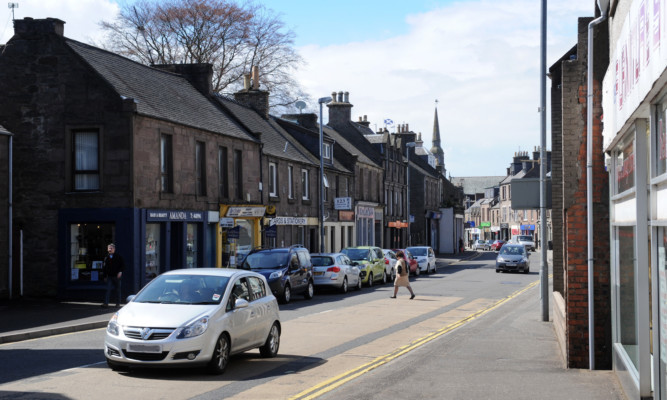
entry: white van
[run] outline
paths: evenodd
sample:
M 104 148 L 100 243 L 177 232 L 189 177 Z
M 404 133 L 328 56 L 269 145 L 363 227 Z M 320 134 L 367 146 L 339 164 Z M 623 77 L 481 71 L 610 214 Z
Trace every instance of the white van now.
M 535 243 L 532 236 L 530 235 L 517 235 L 512 238 L 511 243 L 521 244 L 525 246 L 526 250 L 528 251 L 532 250 L 534 253 L 535 249 Z

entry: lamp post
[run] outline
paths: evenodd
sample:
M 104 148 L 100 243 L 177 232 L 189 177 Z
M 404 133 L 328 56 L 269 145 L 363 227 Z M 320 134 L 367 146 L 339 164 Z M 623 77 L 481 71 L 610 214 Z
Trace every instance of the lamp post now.
M 408 247 L 411 246 L 411 229 L 410 200 L 410 169 L 409 165 L 410 153 L 409 149 L 416 146 L 416 142 L 406 142 L 407 164 L 407 202 L 406 200 L 407 206 L 407 221 L 408 225 L 407 229 L 408 239 L 407 237 Z
M 13 198 L 12 192 L 13 188 L 12 183 L 13 167 L 12 169 L 13 161 L 13 134 L 2 129 L 0 129 L 0 135 L 8 136 L 8 214 L 8 277 L 9 299 L 12 299 L 12 282 L 13 278 L 12 274 L 13 260 L 13 221 L 12 219 L 13 211 L 12 202 L 13 204 L 12 196 Z
M 323 253 L 325 252 L 324 241 L 324 213 L 323 190 L 324 183 L 323 160 L 323 104 L 328 103 L 332 101 L 332 97 L 323 97 L 318 99 L 320 116 L 319 117 L 319 140 L 320 176 L 319 195 L 320 217 L 320 252 Z

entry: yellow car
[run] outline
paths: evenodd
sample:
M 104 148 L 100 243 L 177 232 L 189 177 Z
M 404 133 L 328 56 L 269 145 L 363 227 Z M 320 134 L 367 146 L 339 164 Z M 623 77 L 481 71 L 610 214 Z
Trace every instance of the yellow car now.
M 373 246 L 359 246 L 355 247 L 349 247 L 342 250 L 341 253 L 345 254 L 354 262 L 356 262 L 360 270 L 360 275 L 363 283 L 370 287 L 375 283 L 385 283 L 389 280 L 384 267 L 384 255 L 381 248 Z

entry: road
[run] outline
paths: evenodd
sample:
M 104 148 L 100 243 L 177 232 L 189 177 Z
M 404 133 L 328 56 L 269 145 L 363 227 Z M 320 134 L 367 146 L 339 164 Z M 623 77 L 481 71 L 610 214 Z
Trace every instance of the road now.
M 398 299 L 390 299 L 393 289 L 390 285 L 378 286 L 343 295 L 336 293 L 318 293 L 312 301 L 296 297 L 293 303 L 281 306 L 283 330 L 279 357 L 264 360 L 254 351 L 234 357 L 223 376 L 211 376 L 198 369 L 135 370 L 119 373 L 107 369 L 102 350 L 104 333 L 103 329 L 0 345 L 0 398 L 31 397 L 54 399 L 127 398 L 156 399 L 205 399 L 370 398 L 383 393 L 390 398 L 440 397 L 426 390 L 437 383 L 443 369 L 454 367 L 442 357 L 456 355 L 457 343 L 478 334 L 479 320 L 500 321 L 518 308 L 507 305 L 526 297 L 526 291 L 537 294 L 534 288 L 539 281 L 539 252 L 531 256 L 531 274 L 495 274 L 493 252 L 484 252 L 479 258 L 439 268 L 436 274 L 414 278 L 412 285 L 418 297 L 410 301 L 408 291 L 401 287 Z M 400 383 L 402 378 L 425 383 L 418 387 L 423 395 L 388 395 L 406 390 Z

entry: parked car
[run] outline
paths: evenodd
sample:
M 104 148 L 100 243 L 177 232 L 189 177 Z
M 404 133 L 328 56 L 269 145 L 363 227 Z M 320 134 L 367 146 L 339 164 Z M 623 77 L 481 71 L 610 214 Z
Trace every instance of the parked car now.
M 517 244 L 521 244 L 525 246 L 527 250 L 535 251 L 535 243 L 532 236 L 530 235 L 517 235 L 512 238 L 511 242 Z
M 475 240 L 475 241 L 473 244 L 472 248 L 477 251 L 479 250 L 483 250 L 486 244 L 487 243 L 483 240 Z
M 520 271 L 524 273 L 529 273 L 529 256 L 526 247 L 520 244 L 505 244 L 500 250 L 496 260 L 496 272 Z
M 370 287 L 375 283 L 386 283 L 388 279 L 384 266 L 384 256 L 381 249 L 379 247 L 369 246 L 360 246 L 356 247 L 349 247 L 342 250 L 341 252 L 349 257 L 352 261 L 356 261 L 358 264 L 363 283 Z
M 204 366 L 214 373 L 222 373 L 228 365 L 230 355 L 259 347 L 262 357 L 275 357 L 279 350 L 281 327 L 277 301 L 269 289 L 265 277 L 258 273 L 235 269 L 205 268 L 171 270 L 150 281 L 136 296 L 130 296 L 126 305 L 113 315 L 107 326 L 104 342 L 104 353 L 109 367 L 115 370 L 130 366 L 173 366 L 177 367 Z
M 293 294 L 302 293 L 306 299 L 311 299 L 314 294 L 314 285 L 311 256 L 308 250 L 300 245 L 294 245 L 287 248 L 259 249 L 254 250 L 249 253 L 242 264 L 242 268 L 254 271 L 265 276 L 272 292 L 282 303 L 289 303 Z
M 492 240 L 487 240 L 484 247 L 484 250 L 486 250 L 490 251 L 494 241 Z
M 382 249 L 384 256 L 384 260 L 385 272 L 388 278 L 393 282 L 395 278 L 395 274 L 393 270 L 394 265 L 395 265 L 397 260 L 395 251 L 391 249 Z
M 420 272 L 425 272 L 428 274 L 432 272 L 435 273 L 437 270 L 436 259 L 435 254 L 433 250 L 430 246 L 413 246 L 406 249 L 414 256 L 418 263 Z
M 343 293 L 347 293 L 350 287 L 361 289 L 362 283 L 359 267 L 344 254 L 340 253 L 315 253 L 311 255 L 313 267 L 314 283 L 316 287 L 332 287 L 337 289 Z
M 410 274 L 413 275 L 419 275 L 419 271 L 420 271 L 418 262 L 417 261 L 410 251 L 406 249 L 393 249 L 395 252 L 399 250 L 403 251 L 405 256 L 405 258 L 409 265 Z M 395 276 L 396 272 L 394 270 L 392 273 L 395 278 Z
M 501 248 L 506 242 L 502 240 L 495 240 L 492 244 L 490 248 L 490 250 L 498 252 Z

